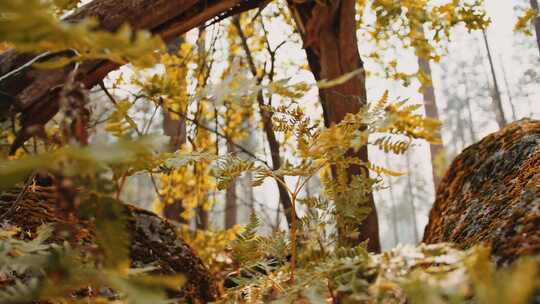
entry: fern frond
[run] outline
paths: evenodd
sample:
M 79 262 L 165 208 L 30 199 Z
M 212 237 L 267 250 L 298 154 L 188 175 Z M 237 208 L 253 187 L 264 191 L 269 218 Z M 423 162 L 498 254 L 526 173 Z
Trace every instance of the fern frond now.
M 382 150 L 387 153 L 391 152 L 398 155 L 403 154 L 408 150 L 411 144 L 411 140 L 404 140 L 396 139 L 391 136 L 386 136 L 379 138 L 372 144 L 374 145 L 381 150 Z
M 217 186 L 219 190 L 223 190 L 227 188 L 233 181 L 243 173 L 251 170 L 255 168 L 255 165 L 253 161 L 247 160 L 242 159 L 233 155 L 229 155 L 219 159 L 217 163 L 217 168 L 213 170 L 213 174 L 217 180 Z
M 368 168 L 379 175 L 385 175 L 394 177 L 398 177 L 404 175 L 404 174 L 400 172 L 394 171 L 390 169 L 385 168 L 381 166 L 376 165 L 372 163 L 368 163 Z

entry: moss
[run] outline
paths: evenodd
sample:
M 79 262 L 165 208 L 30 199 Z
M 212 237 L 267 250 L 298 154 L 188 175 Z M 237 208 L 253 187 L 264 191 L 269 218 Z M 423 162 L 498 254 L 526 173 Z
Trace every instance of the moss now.
M 192 249 L 177 235 L 175 227 L 167 221 L 152 213 L 126 204 L 128 216 L 128 229 L 131 233 L 131 240 L 130 252 L 132 267 L 142 268 L 156 265 L 155 275 L 165 275 L 182 274 L 188 277 L 188 281 L 181 289 L 169 292 L 172 298 L 183 298 L 193 303 L 204 303 L 214 300 L 217 296 L 217 289 L 212 276 Z M 68 240 L 74 244 L 79 242 L 94 243 L 93 222 L 74 218 L 67 221 L 61 218 L 55 208 L 56 198 L 55 191 L 51 188 L 39 188 L 27 191 L 18 202 L 15 212 L 11 212 L 4 218 L 8 223 L 21 229 L 18 238 L 27 238 L 35 233 L 37 228 L 45 223 L 59 224 L 64 227 L 68 226 L 77 233 Z M 17 199 L 20 189 L 0 193 L 0 214 L 4 214 Z M 56 235 L 50 240 L 54 242 L 64 242 L 64 237 Z
M 453 242 L 464 248 L 483 243 L 491 246 L 493 255 L 502 263 L 510 262 L 520 255 L 540 254 L 540 122 L 526 119 L 511 124 L 499 131 L 488 136 L 464 150 L 451 164 L 437 192 L 436 200 L 430 214 L 429 222 L 425 230 L 424 239 L 425 243 Z

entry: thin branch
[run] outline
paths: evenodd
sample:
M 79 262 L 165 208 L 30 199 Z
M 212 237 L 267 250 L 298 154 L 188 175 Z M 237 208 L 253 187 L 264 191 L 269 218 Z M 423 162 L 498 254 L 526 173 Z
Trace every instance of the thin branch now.
M 109 91 L 104 84 L 104 83 L 105 82 L 101 81 L 98 83 L 100 87 L 109 99 L 115 106 L 118 105 L 118 104 L 115 98 Z M 138 136 L 143 136 L 143 134 L 139 131 L 137 126 L 135 124 L 134 128 Z M 126 119 L 128 117 L 127 113 L 126 115 Z M 138 98 L 135 99 L 135 100 L 136 101 Z
M 267 161 L 260 158 L 244 147 L 238 144 L 233 141 L 227 136 L 217 131 L 210 127 L 204 125 L 199 122 L 195 119 L 189 117 L 184 113 L 180 112 L 170 109 L 166 110 L 180 116 L 186 120 L 192 122 L 197 126 L 207 131 L 211 132 L 220 137 L 224 139 L 229 143 L 237 148 L 242 152 L 249 156 L 255 160 L 262 163 L 269 168 L 271 168 Z

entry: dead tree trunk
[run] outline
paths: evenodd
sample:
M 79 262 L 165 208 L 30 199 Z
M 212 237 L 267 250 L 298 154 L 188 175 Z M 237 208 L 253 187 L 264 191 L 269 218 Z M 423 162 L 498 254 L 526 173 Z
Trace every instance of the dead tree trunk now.
M 237 0 L 158 0 L 154 1 L 140 0 L 125 1 L 107 0 L 95 0 L 78 9 L 72 14 L 65 18 L 65 22 L 76 23 L 88 17 L 96 17 L 99 21 L 99 30 L 114 31 L 120 28 L 124 24 L 128 24 L 134 29 L 146 29 L 168 41 L 214 18 L 223 18 L 258 6 L 264 1 L 260 0 L 249 1 Z M 58 98 L 59 89 L 53 89 L 61 86 L 71 71 L 70 67 L 66 67 L 52 70 L 37 70 L 29 67 L 9 77 L 0 83 L 0 91 L 9 98 L 2 98 L 2 104 L 0 108 L 0 119 L 5 119 L 12 113 L 20 114 L 21 129 L 12 148 L 12 152 L 21 146 L 26 140 L 32 136 L 32 129 L 42 126 L 52 118 L 59 110 Z M 118 64 L 108 61 L 98 60 L 84 61 L 78 69 L 77 80 L 82 82 L 88 89 L 100 81 L 111 71 L 118 68 Z M 22 54 L 12 50 L 0 54 L 0 75 L 4 75 L 24 65 L 36 56 L 32 54 Z
M 296 1 L 288 1 L 298 29 L 302 36 L 310 67 L 316 79 L 333 79 L 356 70 L 363 69 L 363 63 L 358 52 L 356 33 L 356 13 L 354 0 L 340 0 L 327 5 L 314 1 L 301 3 Z M 328 89 L 320 90 L 320 99 L 323 109 L 325 122 L 327 126 L 338 123 L 349 113 L 357 113 L 367 102 L 365 83 L 365 71 L 350 80 L 340 85 Z M 368 217 L 359 225 L 359 236 L 353 238 L 349 237 L 344 241 L 352 246 L 368 239 L 368 249 L 373 252 L 380 252 L 380 246 L 377 214 L 372 194 L 370 194 L 368 205 L 372 210 Z M 368 176 L 367 170 L 360 166 L 353 165 L 348 168 L 349 177 L 356 175 Z M 368 162 L 367 146 L 362 148 L 357 152 L 351 152 L 350 156 L 357 157 L 363 161 Z

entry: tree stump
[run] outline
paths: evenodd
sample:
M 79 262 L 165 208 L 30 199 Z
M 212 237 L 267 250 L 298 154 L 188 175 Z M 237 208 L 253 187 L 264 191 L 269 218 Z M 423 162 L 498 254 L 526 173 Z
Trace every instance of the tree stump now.
M 174 226 L 164 219 L 148 211 L 140 209 L 130 205 L 126 205 L 128 224 L 127 228 L 131 235 L 130 254 L 132 267 L 141 268 L 151 266 L 158 268 L 151 273 L 158 275 L 168 275 L 183 274 L 187 279 L 187 283 L 171 295 L 175 298 L 182 298 L 189 303 L 205 303 L 215 300 L 218 294 L 218 290 L 213 277 L 190 246 L 185 243 L 177 234 Z M 37 190 L 29 190 L 19 199 L 20 190 L 0 193 L 0 214 L 4 214 L 18 198 L 15 213 L 10 211 L 4 220 L 8 223 L 21 229 L 19 238 L 25 238 L 30 234 L 26 232 L 35 232 L 37 228 L 43 224 L 69 224 L 77 232 L 69 242 L 78 242 L 82 240 L 86 242 L 93 242 L 92 222 L 80 220 L 69 223 L 58 216 L 55 191 L 48 188 L 37 187 Z M 65 241 L 60 237 L 56 235 L 50 241 L 59 243 Z
M 509 263 L 519 256 L 540 254 L 540 121 L 524 119 L 508 125 L 499 131 L 488 136 L 464 150 L 452 163 L 437 190 L 436 199 L 429 216 L 429 222 L 425 229 L 423 243 L 452 242 L 464 248 L 479 244 L 490 245 L 495 260 L 500 264 Z

